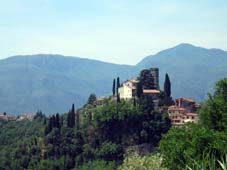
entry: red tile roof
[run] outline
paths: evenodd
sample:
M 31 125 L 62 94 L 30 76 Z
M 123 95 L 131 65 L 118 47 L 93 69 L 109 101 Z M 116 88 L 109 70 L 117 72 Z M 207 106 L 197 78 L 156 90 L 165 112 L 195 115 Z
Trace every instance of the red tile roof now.
M 160 90 L 152 89 L 144 89 L 143 92 L 145 94 L 159 94 L 160 92 Z

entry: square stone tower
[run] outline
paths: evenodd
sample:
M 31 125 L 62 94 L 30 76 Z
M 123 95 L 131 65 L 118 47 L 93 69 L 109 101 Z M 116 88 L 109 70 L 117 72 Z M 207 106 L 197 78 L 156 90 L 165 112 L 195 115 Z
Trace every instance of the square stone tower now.
M 159 83 L 159 68 L 152 68 L 151 67 L 150 72 L 154 80 L 154 88 L 158 90 L 160 90 Z

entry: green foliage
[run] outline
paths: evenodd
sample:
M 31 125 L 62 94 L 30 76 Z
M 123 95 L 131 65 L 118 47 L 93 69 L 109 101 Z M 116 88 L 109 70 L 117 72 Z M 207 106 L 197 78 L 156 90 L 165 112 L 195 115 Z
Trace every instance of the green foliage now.
M 214 95 L 209 95 L 209 97 L 207 101 L 205 102 L 204 107 L 200 110 L 199 115 L 200 113 L 200 118 L 201 122 L 205 127 L 219 131 L 226 131 L 227 129 L 227 85 L 227 79 L 223 79 L 223 80 L 218 81 L 215 87 L 215 90 Z
M 152 154 L 144 156 L 139 156 L 138 154 L 134 153 L 130 155 L 129 155 L 124 159 L 123 164 L 117 169 L 120 170 L 168 170 L 161 164 L 163 164 L 163 160 L 161 156 L 157 154 Z
M 123 151 L 121 145 L 110 142 L 104 142 L 99 149 L 98 148 L 97 154 L 100 159 L 103 159 L 107 161 L 116 160 L 121 160 L 123 155 Z
M 86 105 L 75 113 L 74 104 L 68 114 L 61 115 L 57 114 L 47 118 L 40 113 L 36 115 L 35 119 L 31 121 L 11 122 L 1 122 L 0 127 L 0 169 L 9 170 L 22 170 L 26 169 L 49 170 L 53 169 L 60 170 L 81 169 L 105 169 L 116 170 L 118 165 L 122 163 L 124 151 L 127 147 L 143 144 L 149 145 L 151 148 L 157 146 L 162 134 L 166 132 L 169 128 L 168 119 L 164 113 L 156 112 L 151 111 L 148 115 L 142 113 L 142 106 L 133 104 L 133 101 L 122 101 L 119 103 L 111 98 L 105 100 L 104 106 L 98 107 L 90 104 Z M 150 103 L 146 102 L 143 107 L 149 107 Z
M 72 109 L 68 112 L 67 123 L 67 127 L 72 128 L 76 127 L 75 126 L 75 118 L 76 120 L 75 115 L 76 117 L 75 112 L 75 108 L 73 103 L 72 105 Z
M 44 121 L 45 117 L 37 117 L 33 121 L 29 120 L 25 120 L 18 122 L 7 122 L 1 125 L 0 130 L 0 169 L 9 170 L 21 170 L 36 166 L 40 160 L 41 154 L 41 148 L 43 141 L 42 137 L 44 129 Z
M 189 168 L 196 169 L 216 169 L 221 168 L 222 164 L 216 160 L 221 160 L 226 153 L 227 149 L 227 102 L 226 98 L 227 94 L 227 78 L 219 81 L 216 85 L 214 94 L 209 96 L 209 97 L 199 112 L 200 120 L 201 123 L 197 125 L 194 124 L 179 128 L 171 128 L 168 134 L 164 135 L 160 143 L 160 150 L 163 155 L 164 161 L 166 166 L 171 170 L 177 170 Z
M 117 167 L 115 163 L 113 162 L 109 162 L 102 160 L 94 160 L 96 161 L 89 162 L 83 165 L 78 168 L 80 170 L 116 170 L 116 166 Z
M 200 125 L 190 125 L 190 126 L 179 128 L 171 128 L 168 134 L 164 135 L 160 143 L 160 150 L 163 155 L 164 161 L 166 166 L 171 170 L 178 170 L 186 168 L 185 165 L 190 166 L 194 164 L 194 161 L 199 161 L 203 160 L 204 156 L 205 155 L 209 157 L 213 154 L 217 158 L 215 159 L 220 159 L 227 149 L 227 138 L 226 133 L 214 131 L 203 127 Z
M 91 93 L 88 99 L 87 104 L 93 105 L 96 100 L 96 96 L 93 92 L 92 95 Z

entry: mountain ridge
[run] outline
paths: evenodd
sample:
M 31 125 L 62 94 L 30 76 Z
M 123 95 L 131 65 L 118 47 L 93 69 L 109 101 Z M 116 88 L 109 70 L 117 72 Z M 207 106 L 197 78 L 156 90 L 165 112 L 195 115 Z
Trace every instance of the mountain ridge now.
M 62 113 L 67 111 L 74 102 L 78 108 L 85 103 L 90 93 L 95 93 L 99 96 L 103 96 L 111 94 L 112 84 L 112 80 L 118 76 L 123 80 L 137 76 L 142 68 L 159 67 L 160 71 L 160 87 L 162 87 L 165 73 L 169 73 L 172 84 L 172 93 L 173 97 L 190 97 L 200 101 L 205 99 L 207 93 L 211 91 L 215 81 L 226 76 L 227 68 L 227 52 L 215 49 L 208 49 L 184 43 L 162 51 L 154 55 L 147 56 L 137 64 L 133 66 L 129 65 L 108 63 L 108 62 L 69 56 L 57 55 L 51 54 L 23 55 L 19 55 L 0 60 L 0 112 L 14 113 L 29 112 L 35 112 L 39 109 L 48 114 L 58 112 Z

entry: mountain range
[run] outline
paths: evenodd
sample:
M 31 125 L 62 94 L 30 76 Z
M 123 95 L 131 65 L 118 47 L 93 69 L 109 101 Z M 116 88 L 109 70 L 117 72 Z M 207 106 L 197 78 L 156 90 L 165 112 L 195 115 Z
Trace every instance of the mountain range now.
M 85 104 L 90 93 L 94 93 L 98 96 L 103 96 L 111 94 L 112 84 L 113 78 L 120 77 L 122 81 L 139 75 L 140 70 L 152 67 L 158 67 L 160 71 L 160 86 L 162 89 L 165 73 L 169 73 L 172 85 L 172 95 L 174 98 L 179 97 L 187 97 L 192 98 L 198 101 L 203 101 L 206 97 L 208 92 L 212 92 L 214 84 L 217 80 L 225 77 L 227 72 L 227 52 L 219 49 L 208 49 L 199 47 L 189 44 L 180 44 L 175 47 L 164 50 L 154 55 L 147 56 L 135 66 L 114 64 L 100 61 L 68 56 L 43 54 L 22 56 L 15 56 L 0 60 L 0 113 L 5 112 L 14 114 L 18 114 L 22 112 L 35 112 L 41 110 L 47 114 L 67 112 L 73 102 L 78 107 Z

